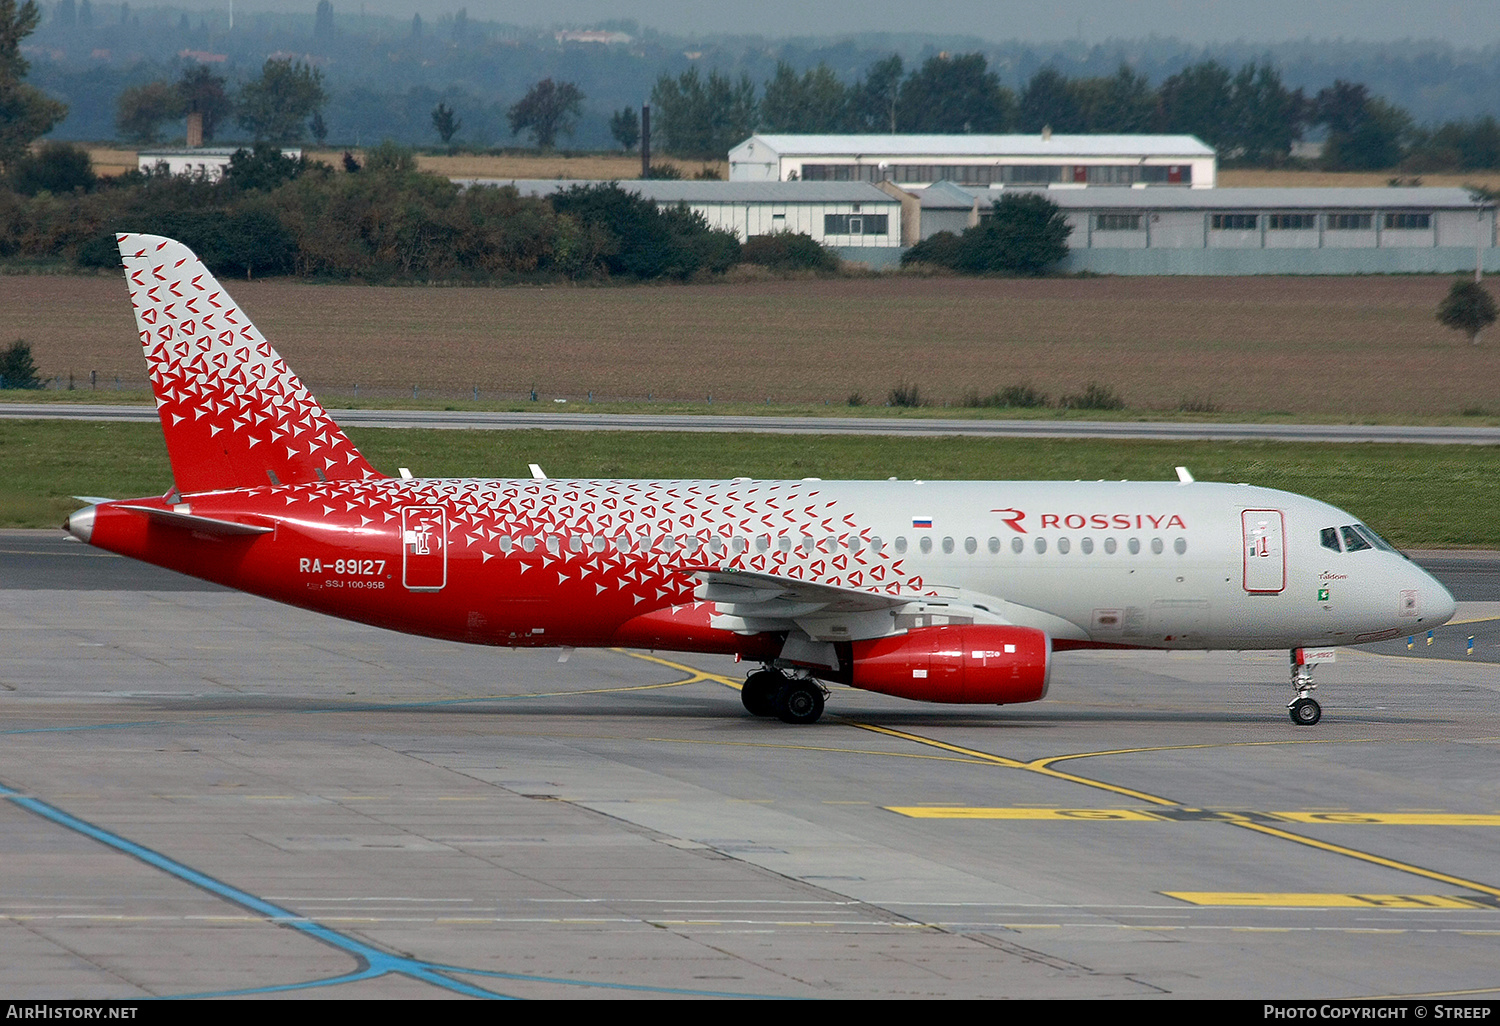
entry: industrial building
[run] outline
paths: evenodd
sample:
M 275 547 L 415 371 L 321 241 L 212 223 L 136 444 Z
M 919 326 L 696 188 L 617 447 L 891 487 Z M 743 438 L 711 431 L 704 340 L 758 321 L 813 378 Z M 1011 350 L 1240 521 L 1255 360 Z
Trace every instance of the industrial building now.
M 729 151 L 730 182 L 892 182 L 905 188 L 922 188 L 941 180 L 975 187 L 1004 186 L 1100 186 L 1210 188 L 1216 183 L 1216 151 L 1191 135 L 1061 135 L 1045 132 L 1025 135 L 880 135 L 756 134 Z
M 230 158 L 237 152 L 248 147 L 239 146 L 219 147 L 197 147 L 163 148 L 137 151 L 138 169 L 142 172 L 154 172 L 164 168 L 172 175 L 197 175 L 209 181 L 218 181 L 229 166 Z M 296 160 L 302 158 L 301 148 L 282 148 L 280 153 L 286 158 Z
M 1118 274 L 1272 274 L 1443 273 L 1474 269 L 1477 255 L 1487 268 L 1500 269 L 1495 207 L 1478 205 L 1467 190 L 1459 188 L 1223 188 L 1211 190 L 1151 190 L 1096 187 L 1088 190 L 1048 189 L 1044 194 L 1061 208 L 1073 230 L 1062 270 Z M 907 196 L 906 208 L 919 211 L 920 232 L 903 240 L 908 244 L 945 230 L 958 233 L 989 215 L 1002 196 L 1015 190 L 975 189 L 944 182 Z
M 832 182 L 814 183 L 690 181 L 652 179 L 619 181 L 617 185 L 660 206 L 684 205 L 703 216 L 711 226 L 732 231 L 743 241 L 752 236 L 783 232 L 804 233 L 848 259 L 861 258 L 881 264 L 889 262 L 868 251 L 885 250 L 893 257 L 900 254 L 902 199 L 862 182 Z M 570 187 L 603 183 L 573 180 L 454 179 L 464 186 L 513 186 L 524 196 L 547 196 Z

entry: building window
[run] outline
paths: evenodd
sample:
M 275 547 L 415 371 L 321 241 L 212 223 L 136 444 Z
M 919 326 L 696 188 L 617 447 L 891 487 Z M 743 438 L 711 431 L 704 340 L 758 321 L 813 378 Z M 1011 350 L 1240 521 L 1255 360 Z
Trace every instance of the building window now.
M 1385 213 L 1384 218 L 1384 227 L 1389 230 L 1425 230 L 1430 228 L 1430 221 L 1431 215 L 1427 213 Z
M 1317 215 L 1310 213 L 1273 213 L 1268 216 L 1268 229 L 1273 230 L 1311 230 L 1316 229 L 1317 225 L 1316 221 Z
M 1369 213 L 1330 213 L 1325 215 L 1326 219 L 1325 223 L 1328 230 L 1371 230 L 1373 223 L 1373 215 Z
M 1109 214 L 1096 214 L 1095 231 L 1140 231 L 1142 214 L 1131 214 L 1111 213 Z
M 1211 230 L 1256 230 L 1258 222 L 1258 215 L 1252 214 L 1212 214 L 1211 219 Z
M 824 216 L 824 235 L 887 235 L 889 216 L 882 214 L 829 214 Z

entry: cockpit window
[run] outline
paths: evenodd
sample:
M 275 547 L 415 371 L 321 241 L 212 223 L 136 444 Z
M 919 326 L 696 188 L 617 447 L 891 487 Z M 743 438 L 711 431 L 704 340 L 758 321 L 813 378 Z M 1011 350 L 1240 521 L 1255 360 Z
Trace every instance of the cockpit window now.
M 1338 538 L 1338 529 L 1334 527 L 1326 527 L 1321 530 L 1321 545 L 1325 548 L 1329 549 L 1335 552 L 1340 552 L 1341 549 Z
M 1340 528 L 1347 552 L 1352 552 L 1370 549 L 1374 547 L 1369 541 L 1358 532 L 1355 526 L 1350 525 Z
M 1385 541 L 1372 530 L 1365 525 L 1361 524 L 1355 524 L 1353 529 L 1358 533 L 1377 549 L 1390 552 L 1399 552 L 1395 548 Z

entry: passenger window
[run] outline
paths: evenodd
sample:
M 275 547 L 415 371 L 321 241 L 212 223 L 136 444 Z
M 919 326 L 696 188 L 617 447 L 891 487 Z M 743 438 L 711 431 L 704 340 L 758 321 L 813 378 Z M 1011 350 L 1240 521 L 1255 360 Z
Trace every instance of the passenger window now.
M 883 543 L 881 537 L 875 536 L 870 539 L 870 548 L 873 553 L 878 554 L 882 553 L 883 549 Z
M 1352 526 L 1342 526 L 1341 531 L 1346 551 L 1353 552 L 1372 548 L 1371 544 Z
M 1151 540 L 1151 549 L 1154 554 L 1162 554 L 1164 547 L 1162 539 L 1158 537 Z
M 792 545 L 792 540 L 790 536 L 786 535 L 781 535 L 778 539 L 778 547 L 782 553 L 786 553 L 790 552 Z
M 1045 538 L 1039 536 L 1035 540 L 1034 545 L 1035 551 L 1039 554 L 1045 553 L 1047 549 L 1047 543 Z
M 903 554 L 907 552 L 908 545 L 907 540 L 904 536 L 898 536 L 895 541 L 895 550 L 897 554 Z
M 1104 542 L 1104 551 L 1108 554 L 1114 554 L 1117 550 L 1117 541 L 1112 537 L 1107 537 Z
M 1325 527 L 1320 531 L 1322 547 L 1332 550 L 1334 552 L 1340 552 L 1341 549 L 1338 538 L 1338 529 L 1334 527 Z
M 977 552 L 978 545 L 977 540 L 973 537 L 968 537 L 965 541 L 964 546 L 966 553 L 971 555 Z
M 1080 543 L 1082 552 L 1087 555 L 1093 553 L 1094 545 L 1092 538 L 1088 537 L 1084 537 Z
M 1186 539 L 1179 537 L 1174 542 L 1174 551 L 1179 555 L 1185 554 L 1187 547 Z
M 560 550 L 560 545 L 558 537 L 554 535 L 550 535 L 546 537 L 546 548 L 549 553 L 555 555 L 559 554 Z
M 755 544 L 758 552 L 764 552 L 769 549 L 771 540 L 769 535 L 765 534 L 756 536 Z
M 1057 542 L 1057 549 L 1060 554 L 1067 554 L 1070 550 L 1070 540 L 1066 537 L 1060 537 Z
M 942 551 L 946 554 L 951 554 L 954 550 L 954 539 L 951 537 L 944 537 L 942 543 Z
M 659 547 L 669 553 L 675 551 L 677 544 L 677 540 L 672 536 L 663 536 L 659 541 Z
M 1132 555 L 1139 554 L 1141 548 L 1140 541 L 1136 538 L 1130 538 L 1127 546 L 1129 551 Z
M 601 535 L 595 535 L 592 540 L 592 548 L 595 553 L 601 553 L 605 551 L 606 547 L 606 539 Z
M 921 538 L 919 547 L 924 554 L 932 552 L 932 540 L 930 536 L 925 536 Z
M 513 541 L 510 536 L 506 535 L 500 537 L 498 541 L 501 552 L 508 555 L 512 551 L 513 545 Z
M 713 536 L 709 541 L 709 547 L 710 551 L 716 554 L 721 552 L 724 547 L 722 539 L 718 536 Z
M 731 546 L 732 552 L 737 554 L 745 552 L 748 546 L 747 539 L 742 536 L 735 536 L 732 540 Z
M 801 536 L 801 550 L 809 554 L 813 550 L 815 542 L 812 536 L 805 534 Z
M 695 536 L 688 536 L 684 538 L 684 548 L 687 553 L 696 553 L 700 544 L 699 539 Z
M 988 539 L 988 549 L 993 554 L 998 554 L 1001 549 L 1000 539 L 997 537 L 992 537 Z
M 577 535 L 572 535 L 569 539 L 568 549 L 574 553 L 578 553 L 582 552 L 583 546 L 581 537 Z
M 1024 548 L 1024 541 L 1019 537 L 1014 537 L 1012 540 L 1011 547 L 1013 552 L 1018 554 L 1022 552 Z

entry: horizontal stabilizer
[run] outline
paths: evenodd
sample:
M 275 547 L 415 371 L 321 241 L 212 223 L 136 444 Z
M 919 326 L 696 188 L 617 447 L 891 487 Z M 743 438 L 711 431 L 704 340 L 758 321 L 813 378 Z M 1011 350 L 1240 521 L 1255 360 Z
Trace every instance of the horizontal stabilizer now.
M 245 524 L 154 507 L 124 504 L 113 507 L 145 515 L 159 523 L 213 535 L 228 536 L 258 535 L 270 533 L 274 530 L 271 526 Z

